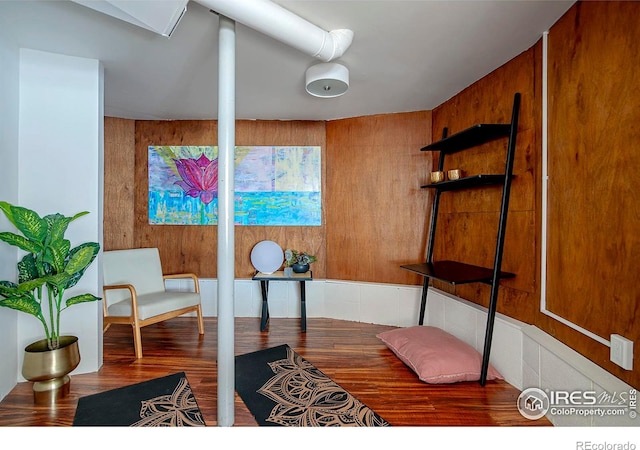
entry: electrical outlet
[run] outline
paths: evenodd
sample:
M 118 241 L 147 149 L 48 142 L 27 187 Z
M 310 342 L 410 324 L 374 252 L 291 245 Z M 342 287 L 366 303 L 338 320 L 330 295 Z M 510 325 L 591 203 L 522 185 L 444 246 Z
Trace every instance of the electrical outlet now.
M 627 370 L 633 370 L 633 341 L 616 334 L 611 334 L 610 339 L 610 360 L 616 364 Z

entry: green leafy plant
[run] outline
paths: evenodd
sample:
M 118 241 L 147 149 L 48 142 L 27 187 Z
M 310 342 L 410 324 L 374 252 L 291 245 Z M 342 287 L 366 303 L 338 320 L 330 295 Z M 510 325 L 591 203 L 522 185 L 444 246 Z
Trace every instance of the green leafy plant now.
M 285 257 L 284 263 L 286 267 L 290 267 L 294 264 L 309 264 L 317 261 L 316 256 L 311 255 L 305 252 L 300 252 L 296 250 L 286 249 L 284 253 Z
M 89 293 L 74 296 L 63 302 L 65 291 L 76 285 L 100 250 L 99 244 L 94 242 L 83 243 L 71 249 L 71 242 L 63 237 L 70 223 L 89 212 L 81 212 L 72 217 L 66 217 L 58 213 L 41 217 L 32 210 L 0 201 L 0 209 L 22 235 L 9 232 L 0 232 L 0 240 L 28 253 L 17 263 L 18 275 L 18 283 L 7 281 L 0 281 L 0 306 L 9 308 L 33 315 L 42 323 L 45 332 L 48 348 L 53 350 L 59 347 L 61 312 L 74 304 L 96 301 L 102 299 Z M 46 303 L 47 309 L 42 308 Z

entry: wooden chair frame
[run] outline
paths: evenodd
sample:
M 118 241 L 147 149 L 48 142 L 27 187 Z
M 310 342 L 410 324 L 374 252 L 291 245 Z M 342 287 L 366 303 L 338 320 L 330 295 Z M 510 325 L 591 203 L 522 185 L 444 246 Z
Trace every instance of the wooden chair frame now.
M 103 303 L 104 320 L 103 325 L 103 332 L 107 331 L 111 324 L 130 324 L 133 329 L 135 352 L 136 358 L 142 358 L 143 353 L 142 349 L 141 328 L 150 325 L 183 315 L 192 312 L 196 312 L 198 320 L 198 328 L 200 336 L 204 334 L 204 324 L 201 304 L 172 311 L 142 320 L 138 316 L 138 303 L 136 290 L 134 286 L 130 284 L 123 284 L 119 285 L 106 285 L 102 287 L 106 297 L 107 290 L 129 289 L 132 303 L 132 315 L 128 317 L 126 316 L 109 316 L 108 311 L 108 305 L 105 299 Z M 163 275 L 163 281 L 169 279 L 184 279 L 189 278 L 193 281 L 195 292 L 199 294 L 200 290 L 198 277 L 192 273 L 184 273 L 182 274 L 171 274 Z

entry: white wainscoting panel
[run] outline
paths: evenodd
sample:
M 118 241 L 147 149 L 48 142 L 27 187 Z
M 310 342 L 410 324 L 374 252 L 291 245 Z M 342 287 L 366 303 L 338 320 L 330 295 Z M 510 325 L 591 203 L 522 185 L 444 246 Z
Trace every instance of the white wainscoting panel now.
M 305 282 L 307 317 L 326 317 L 345 320 L 394 326 L 409 326 L 417 324 L 421 290 L 420 286 L 412 286 L 319 279 Z M 292 318 L 300 317 L 300 287 L 298 282 L 270 281 L 268 297 L 270 317 Z M 261 313 L 261 294 L 259 282 L 248 279 L 236 279 L 234 289 L 234 305 L 236 317 L 259 317 Z M 206 317 L 217 317 L 217 279 L 200 279 L 203 312 Z M 191 282 L 187 280 L 172 280 L 165 281 L 168 290 L 190 290 Z
M 483 352 L 487 313 L 486 308 L 434 288 L 429 288 L 424 324 L 438 327 L 457 337 L 472 346 L 481 353 Z M 507 382 L 520 389 L 522 385 L 522 334 L 521 329 L 525 324 L 498 313 L 495 318 L 490 362 L 504 377 Z

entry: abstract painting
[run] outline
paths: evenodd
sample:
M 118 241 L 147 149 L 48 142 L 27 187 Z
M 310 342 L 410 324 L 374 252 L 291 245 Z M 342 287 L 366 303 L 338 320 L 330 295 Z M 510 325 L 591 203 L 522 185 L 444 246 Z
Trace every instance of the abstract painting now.
M 237 146 L 234 152 L 234 221 L 235 225 L 260 226 L 321 226 L 321 150 L 319 146 Z M 213 146 L 148 146 L 149 197 L 148 202 L 149 223 L 153 225 L 218 225 L 218 148 Z

